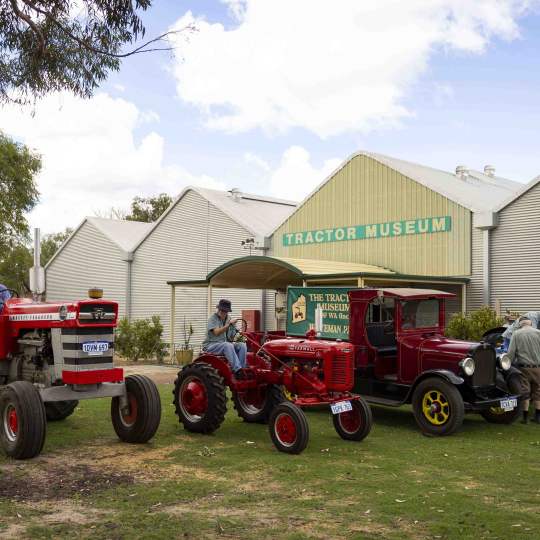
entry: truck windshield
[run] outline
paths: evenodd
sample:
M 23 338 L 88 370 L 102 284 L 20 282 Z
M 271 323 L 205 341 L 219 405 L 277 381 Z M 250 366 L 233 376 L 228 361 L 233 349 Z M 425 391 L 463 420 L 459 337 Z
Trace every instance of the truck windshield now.
M 439 300 L 433 299 L 425 300 L 404 301 L 401 303 L 402 307 L 402 311 L 401 328 L 405 330 L 410 329 L 436 327 L 439 325 Z

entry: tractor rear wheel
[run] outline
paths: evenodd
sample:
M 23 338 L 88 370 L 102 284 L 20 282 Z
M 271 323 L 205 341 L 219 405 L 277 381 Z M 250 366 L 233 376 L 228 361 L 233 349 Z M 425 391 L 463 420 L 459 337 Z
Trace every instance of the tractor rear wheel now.
M 454 385 L 438 377 L 431 377 L 419 383 L 413 392 L 412 403 L 413 412 L 418 425 L 425 436 L 443 436 L 452 434 L 461 427 L 464 419 L 464 404 L 460 393 Z
M 221 425 L 224 420 L 227 408 L 226 404 L 227 400 L 224 381 L 216 369 L 206 363 L 193 363 L 187 365 L 179 372 L 174 384 L 173 397 L 173 403 L 175 407 L 175 412 L 186 430 L 193 432 L 209 434 L 215 432 Z
M 48 421 L 58 421 L 63 420 L 72 414 L 75 410 L 79 403 L 79 400 L 67 400 L 69 401 L 45 402 L 46 417 Z
M 342 439 L 348 440 L 361 441 L 370 433 L 373 423 L 371 410 L 366 401 L 361 398 L 350 402 L 353 410 L 344 412 L 339 414 L 333 415 L 333 422 L 335 430 Z
M 161 418 L 161 402 L 158 390 L 154 382 L 146 376 L 140 375 L 131 375 L 125 378 L 125 384 L 128 406 L 123 409 L 121 397 L 114 397 L 111 402 L 111 415 L 113 426 L 117 435 L 122 441 L 130 443 L 145 443 L 153 437 L 159 426 Z
M 0 439 L 2 447 L 8 456 L 17 459 L 26 459 L 35 457 L 42 451 L 46 434 L 46 417 L 44 404 L 38 391 L 29 381 L 16 381 L 4 387 L 0 394 Z
M 283 402 L 274 408 L 269 418 L 269 429 L 272 442 L 279 451 L 292 454 L 299 454 L 306 448 L 309 438 L 309 426 L 304 412 L 297 406 L 290 402 Z
M 235 408 L 238 414 L 245 422 L 254 423 L 266 423 L 270 414 L 274 408 L 285 400 L 281 387 L 271 384 L 270 385 L 262 386 L 243 392 L 233 392 L 232 396 Z

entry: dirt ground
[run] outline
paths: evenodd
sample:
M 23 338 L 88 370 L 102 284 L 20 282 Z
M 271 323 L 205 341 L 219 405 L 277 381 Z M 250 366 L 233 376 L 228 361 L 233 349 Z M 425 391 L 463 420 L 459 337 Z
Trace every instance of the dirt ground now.
M 140 365 L 128 365 L 122 366 L 124 370 L 125 375 L 138 374 L 145 375 L 152 379 L 157 384 L 173 384 L 178 372 L 181 368 L 181 366 L 166 365 L 146 365 L 142 364 Z

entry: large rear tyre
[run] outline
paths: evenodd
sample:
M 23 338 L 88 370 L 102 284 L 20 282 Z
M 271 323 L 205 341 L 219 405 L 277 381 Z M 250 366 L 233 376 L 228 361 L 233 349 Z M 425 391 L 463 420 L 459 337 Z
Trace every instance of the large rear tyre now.
M 456 387 L 443 379 L 433 377 L 420 382 L 413 393 L 412 402 L 413 412 L 418 425 L 424 434 L 430 436 L 443 436 L 452 434 L 461 427 L 464 417 L 464 405 L 462 397 Z
M 288 402 L 283 402 L 274 408 L 269 419 L 269 430 L 272 441 L 275 446 L 279 451 L 292 454 L 300 454 L 306 447 L 309 440 L 309 426 L 304 412 L 298 407 L 292 403 Z
M 46 415 L 47 421 L 59 421 L 63 420 L 72 414 L 75 410 L 79 403 L 79 400 L 68 400 L 70 401 L 46 402 L 45 405 Z
M 153 437 L 159 426 L 161 418 L 161 402 L 158 390 L 154 382 L 146 376 L 140 375 L 131 375 L 125 378 L 128 407 L 122 407 L 122 401 L 120 397 L 114 397 L 111 402 L 111 415 L 113 426 L 117 435 L 122 441 L 130 443 L 145 443 Z
M 373 423 L 371 410 L 368 404 L 361 398 L 351 402 L 353 410 L 334 415 L 332 415 L 334 427 L 339 436 L 344 440 L 361 441 L 370 433 Z
M 232 396 L 235 408 L 238 414 L 245 422 L 252 423 L 266 423 L 270 414 L 275 407 L 286 400 L 280 387 L 276 385 L 263 386 L 243 392 L 233 392 Z
M 173 403 L 175 407 L 175 412 L 186 430 L 193 432 L 209 434 L 215 432 L 221 425 L 225 419 L 227 398 L 223 380 L 216 369 L 206 363 L 193 363 L 187 365 L 179 372 L 174 384 L 173 396 Z
M 42 450 L 46 434 L 46 417 L 44 404 L 38 391 L 32 384 L 26 381 L 15 381 L 4 388 L 0 393 L 0 440 L 2 447 L 7 455 L 16 459 L 28 459 L 37 456 Z

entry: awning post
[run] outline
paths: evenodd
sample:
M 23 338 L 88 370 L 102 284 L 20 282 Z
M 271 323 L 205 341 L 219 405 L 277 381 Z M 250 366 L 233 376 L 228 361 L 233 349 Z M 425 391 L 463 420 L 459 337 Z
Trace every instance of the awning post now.
M 175 330 L 176 302 L 175 293 L 176 289 L 176 285 L 171 285 L 171 299 L 170 322 L 170 357 L 171 363 L 175 363 L 175 349 L 174 351 L 175 343 Z
M 463 283 L 465 284 L 462 284 L 462 314 L 465 315 L 467 310 L 467 284 Z
M 209 284 L 207 290 L 207 312 L 208 316 L 211 316 L 214 310 L 213 306 L 212 305 L 212 286 L 213 285 Z

